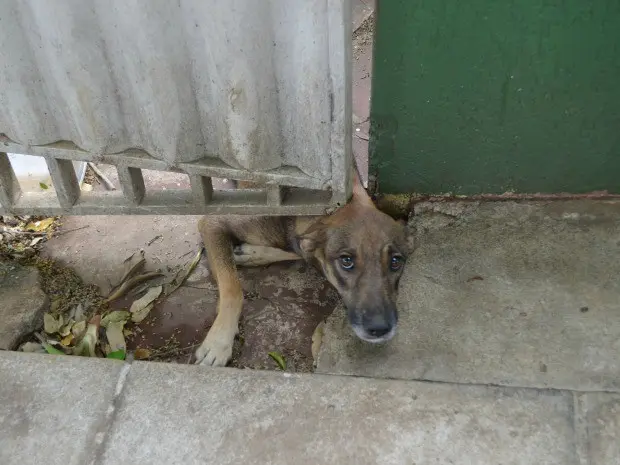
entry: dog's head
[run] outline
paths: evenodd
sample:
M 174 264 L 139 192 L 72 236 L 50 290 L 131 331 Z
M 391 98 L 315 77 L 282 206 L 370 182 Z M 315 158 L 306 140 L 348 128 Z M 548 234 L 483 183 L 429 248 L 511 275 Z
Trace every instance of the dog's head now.
M 364 341 L 376 343 L 387 341 L 394 336 L 398 320 L 398 311 L 396 306 L 398 286 L 407 256 L 408 250 L 404 225 L 377 209 L 358 180 L 354 185 L 353 196 L 349 203 L 332 214 L 314 223 L 299 239 L 300 247 L 306 257 L 315 259 L 326 277 L 339 293 L 347 309 L 349 321 L 356 335 Z

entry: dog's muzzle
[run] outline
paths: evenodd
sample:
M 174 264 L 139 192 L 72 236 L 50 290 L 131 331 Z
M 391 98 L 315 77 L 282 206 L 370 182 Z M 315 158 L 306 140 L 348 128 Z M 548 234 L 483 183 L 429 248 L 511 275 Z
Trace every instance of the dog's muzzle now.
M 396 309 L 390 309 L 379 312 L 349 312 L 349 319 L 353 330 L 358 337 L 364 341 L 371 343 L 379 343 L 386 342 L 393 338 L 396 332 L 398 317 Z M 357 316 L 361 313 L 362 316 Z

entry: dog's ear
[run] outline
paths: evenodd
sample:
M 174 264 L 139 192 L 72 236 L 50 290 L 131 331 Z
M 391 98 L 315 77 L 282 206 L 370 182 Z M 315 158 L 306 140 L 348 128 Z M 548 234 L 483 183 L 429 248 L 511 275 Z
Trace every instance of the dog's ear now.
M 352 176 L 353 180 L 352 193 L 352 200 L 363 203 L 374 205 L 371 198 L 368 194 L 361 181 L 361 178 L 355 164 L 352 168 Z
M 325 241 L 325 231 L 327 226 L 321 219 L 311 225 L 309 228 L 297 237 L 298 243 L 301 250 L 307 256 L 313 255 L 318 248 L 322 248 Z

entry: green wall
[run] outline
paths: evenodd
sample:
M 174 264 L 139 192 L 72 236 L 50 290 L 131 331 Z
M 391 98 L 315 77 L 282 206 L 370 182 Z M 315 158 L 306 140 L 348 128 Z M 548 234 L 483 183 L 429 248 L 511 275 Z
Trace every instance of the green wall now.
M 378 0 L 374 57 L 370 154 L 371 172 L 377 175 L 379 191 L 387 193 L 407 192 L 468 194 L 515 192 L 527 193 L 588 192 L 601 189 L 620 194 L 620 0 L 511 1 L 471 0 Z

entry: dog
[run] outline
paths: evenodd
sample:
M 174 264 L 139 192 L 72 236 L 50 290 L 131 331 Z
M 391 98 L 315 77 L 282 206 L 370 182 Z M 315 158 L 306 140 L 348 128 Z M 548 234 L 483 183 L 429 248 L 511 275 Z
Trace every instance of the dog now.
M 243 292 L 236 266 L 260 266 L 282 261 L 304 260 L 316 266 L 339 294 L 347 310 L 348 320 L 355 334 L 365 342 L 380 343 L 390 340 L 395 334 L 398 320 L 397 297 L 399 282 L 408 252 L 405 225 L 377 209 L 360 181 L 357 169 L 353 167 L 353 186 L 351 200 L 329 215 L 304 217 L 223 215 L 203 217 L 197 224 L 206 250 L 209 266 L 218 286 L 217 316 L 205 339 L 195 354 L 197 364 L 209 366 L 224 366 L 230 361 L 243 305 Z

